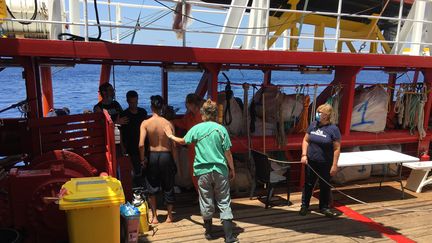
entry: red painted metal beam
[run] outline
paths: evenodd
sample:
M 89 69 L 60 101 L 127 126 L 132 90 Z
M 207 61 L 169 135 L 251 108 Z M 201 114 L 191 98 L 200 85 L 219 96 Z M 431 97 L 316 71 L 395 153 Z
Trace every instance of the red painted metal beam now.
M 424 115 L 425 115 L 424 120 L 424 128 L 427 132 L 428 128 L 428 125 L 431 114 L 432 104 L 432 91 L 431 93 L 432 87 L 432 69 L 427 69 L 423 71 L 424 81 L 424 82 L 426 85 L 427 89 L 426 89 L 429 93 L 428 92 L 427 102 L 426 102 L 424 110 L 425 110 Z
M 394 91 L 396 82 L 397 74 L 395 73 L 390 73 L 388 79 L 388 81 L 387 92 L 390 98 L 389 100 L 392 102 L 394 98 Z
M 271 70 L 265 70 L 264 72 L 263 85 L 271 85 Z
M 423 71 L 424 81 L 426 87 L 429 92 L 427 96 L 427 101 L 424 108 L 424 127 L 425 131 L 430 131 L 429 127 L 429 123 L 431 114 L 432 104 L 432 91 L 431 93 L 432 85 L 432 71 L 431 69 L 427 69 Z M 429 151 L 430 147 L 431 140 L 432 138 L 427 136 L 424 139 L 419 141 L 418 146 L 418 154 L 421 155 L 421 153 Z
M 195 94 L 199 95 L 200 97 L 204 97 L 208 90 L 209 77 L 210 75 L 208 71 L 204 71 L 201 78 L 199 83 L 195 91 Z
M 217 91 L 218 85 L 218 76 L 220 69 L 220 65 L 218 64 L 206 64 L 208 63 L 204 64 L 203 65 L 208 72 L 209 72 L 208 77 L 208 94 L 207 92 L 208 98 L 209 98 L 216 102 L 217 102 L 217 97 L 218 89 Z
M 335 72 L 335 79 L 336 83 L 339 83 L 343 85 L 342 88 L 341 109 L 339 121 L 339 128 L 342 135 L 349 135 L 351 126 L 351 119 L 353 108 L 356 76 L 361 69 L 361 67 L 336 67 Z
M 54 108 L 53 92 L 52 85 L 52 78 L 51 67 L 41 67 L 42 90 L 42 94 L 43 112 L 43 116 L 47 116 L 48 112 L 52 109 Z
M 41 86 L 39 72 L 39 66 L 35 57 L 27 57 L 25 58 L 20 58 L 20 61 L 24 69 L 26 88 L 27 99 L 29 108 L 29 112 L 27 114 L 27 118 L 32 119 L 40 118 L 44 115 L 42 113 L 41 92 Z M 30 130 L 31 146 L 31 156 L 39 156 L 42 152 L 42 148 L 40 136 L 40 130 L 37 128 Z
M 350 135 L 342 136 L 342 147 L 362 146 L 369 145 L 381 145 L 396 144 L 417 143 L 419 139 L 418 134 L 410 135 L 407 131 L 401 130 L 389 130 L 378 135 L 374 133 L 362 132 L 356 132 L 352 131 Z M 287 145 L 281 148 L 273 136 L 266 136 L 266 150 L 269 151 L 292 150 L 300 150 L 302 141 L 304 134 L 291 134 L 287 136 Z M 233 146 L 232 150 L 239 153 L 248 151 L 247 142 L 247 137 L 231 137 Z M 263 151 L 262 137 L 258 136 L 251 138 L 251 147 L 256 150 Z M 426 139 L 430 139 L 432 137 L 432 133 L 429 132 Z
M 27 39 L 0 39 L 0 46 L 6 46 L 9 48 L 0 48 L 0 56 L 26 56 L 49 57 L 84 59 L 102 59 L 156 62 L 220 63 L 231 64 L 249 64 L 268 65 L 281 64 L 304 65 L 347 66 L 392 67 L 407 67 L 432 68 L 432 57 L 376 54 L 327 53 L 325 52 L 297 52 L 275 51 L 242 50 L 176 47 L 121 44 L 95 42 L 84 42 L 62 41 Z
M 28 118 L 39 118 L 43 116 L 41 99 L 38 98 L 41 97 L 41 83 L 40 77 L 39 66 L 35 58 L 29 57 L 21 58 L 21 62 L 24 69 L 25 80 L 26 84 L 26 91 L 28 104 L 30 109 L 28 113 Z

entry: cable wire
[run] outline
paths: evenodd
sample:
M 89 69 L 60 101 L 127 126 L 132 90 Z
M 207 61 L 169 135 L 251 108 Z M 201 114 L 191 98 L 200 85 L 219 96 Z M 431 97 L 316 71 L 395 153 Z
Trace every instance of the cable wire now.
M 203 20 L 187 15 L 180 13 L 174 9 L 163 3 L 158 0 L 154 0 L 154 1 L 168 9 L 187 18 L 189 18 L 198 22 L 217 27 L 221 27 L 224 28 L 241 30 L 256 29 L 268 29 L 285 25 L 288 21 L 288 19 L 286 19 L 283 23 L 275 25 L 270 26 L 254 27 L 238 27 L 223 25 L 213 23 Z M 305 16 L 310 14 L 312 13 L 306 13 Z
M 30 20 L 35 20 L 37 16 L 37 12 L 38 8 L 37 0 L 34 0 L 34 11 L 32 17 L 31 16 Z M 7 5 L 6 4 L 7 10 L 7 11 L 13 19 L 17 19 L 13 14 Z M 20 24 L 25 25 L 29 25 L 33 22 L 24 22 L 18 21 Z
M 322 178 L 319 173 L 314 170 L 311 165 L 307 164 L 305 165 L 312 170 L 311 171 L 314 173 L 325 183 L 331 188 L 333 189 L 342 195 L 350 199 L 362 204 L 366 205 L 370 205 L 371 204 L 361 200 L 347 194 L 338 189 L 329 182 Z M 409 212 L 432 212 L 430 209 L 426 209 L 412 210 L 413 209 L 408 210 L 382 206 L 378 205 L 374 205 L 374 207 L 377 207 L 383 209 L 392 211 Z M 268 160 L 271 161 L 284 164 L 299 164 L 302 162 L 298 161 L 285 161 L 274 159 L 268 157 Z M 263 154 L 260 152 L 259 152 L 259 153 Z

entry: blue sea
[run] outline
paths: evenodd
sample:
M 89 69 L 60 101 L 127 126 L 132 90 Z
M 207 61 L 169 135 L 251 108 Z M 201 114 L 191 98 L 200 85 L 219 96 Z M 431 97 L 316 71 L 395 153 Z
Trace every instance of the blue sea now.
M 86 110 L 91 110 L 98 100 L 98 88 L 100 73 L 100 65 L 81 64 L 73 67 L 52 67 L 53 78 L 54 108 L 68 107 L 72 114 L 78 114 Z M 149 99 L 151 95 L 161 94 L 161 69 L 157 67 L 115 66 L 110 82 L 115 85 L 116 93 L 116 99 L 124 109 L 128 107 L 125 98 L 126 91 L 135 90 L 139 93 L 139 105 L 149 111 Z M 0 72 L 0 110 L 26 99 L 25 82 L 22 76 L 23 68 L 7 68 Z M 168 73 L 169 81 L 169 98 L 168 103 L 179 110 L 178 114 L 185 112 L 184 98 L 187 94 L 194 92 L 202 75 L 200 72 L 172 72 Z M 272 72 L 272 84 L 313 84 L 328 83 L 333 80 L 334 74 L 300 74 L 299 72 L 276 71 Z M 263 79 L 263 72 L 258 70 L 231 70 L 224 72 L 233 83 L 240 83 L 260 84 Z M 388 75 L 382 71 L 361 71 L 357 77 L 357 83 L 387 83 Z M 0 114 L 0 118 L 15 117 L 21 117 L 21 113 L 16 109 L 11 109 Z M 239 86 L 233 86 L 234 95 L 243 99 L 243 89 Z M 408 82 L 412 80 L 413 74 L 409 73 L 400 77 L 397 82 Z M 288 94 L 296 92 L 294 87 L 286 87 L 281 90 Z M 224 82 L 227 81 L 223 75 L 219 75 L 219 81 Z M 220 84 L 218 88 L 221 91 L 225 89 L 225 84 Z M 250 89 L 249 94 L 250 100 L 254 90 Z M 318 93 L 325 88 L 320 86 Z M 313 95 L 312 87 L 309 92 Z M 424 80 L 420 76 L 419 81 Z

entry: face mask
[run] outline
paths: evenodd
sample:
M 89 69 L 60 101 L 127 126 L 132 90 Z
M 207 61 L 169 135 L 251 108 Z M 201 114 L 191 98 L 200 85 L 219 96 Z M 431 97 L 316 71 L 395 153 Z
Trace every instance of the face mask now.
M 320 122 L 321 114 L 322 113 L 316 112 L 315 116 L 315 120 L 318 122 Z

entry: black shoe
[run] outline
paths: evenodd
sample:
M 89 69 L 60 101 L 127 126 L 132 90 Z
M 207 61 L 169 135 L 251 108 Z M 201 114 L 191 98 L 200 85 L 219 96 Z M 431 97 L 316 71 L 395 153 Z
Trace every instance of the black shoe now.
M 225 243 L 238 243 L 239 241 L 233 234 L 233 225 L 232 220 L 222 220 L 223 229 L 225 234 Z
M 326 209 L 321 209 L 320 212 L 325 216 L 329 218 L 334 218 L 340 215 L 341 214 L 339 214 L 336 212 L 335 212 L 328 208 L 324 208 Z
M 308 208 L 304 206 L 301 206 L 301 208 L 299 212 L 299 215 L 304 216 L 306 216 L 308 212 Z
M 211 230 L 212 232 L 212 219 L 208 219 L 210 220 L 204 220 L 205 236 L 205 237 L 207 240 L 211 240 L 213 238 L 212 234 Z

